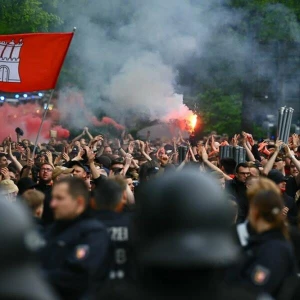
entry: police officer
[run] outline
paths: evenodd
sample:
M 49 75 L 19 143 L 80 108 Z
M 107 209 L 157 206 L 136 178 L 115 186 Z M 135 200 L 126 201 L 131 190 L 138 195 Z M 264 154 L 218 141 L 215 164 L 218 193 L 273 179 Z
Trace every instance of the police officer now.
M 129 280 L 133 280 L 134 276 L 134 272 L 132 262 L 132 251 L 130 243 L 131 235 L 131 218 L 132 214 L 128 212 L 122 212 L 124 204 L 123 196 L 126 191 L 127 184 L 124 178 L 124 185 L 123 187 L 113 179 L 109 179 L 104 182 L 106 183 L 97 187 L 94 193 L 96 208 L 94 212 L 96 218 L 98 219 L 106 225 L 109 235 L 113 245 L 114 258 L 114 262 L 109 275 L 110 280 L 120 281 L 125 279 Z
M 245 248 L 246 256 L 244 263 L 239 268 L 239 281 L 251 287 L 269 294 L 276 299 L 290 299 L 298 284 L 296 264 L 292 246 L 288 240 L 288 228 L 285 222 L 285 216 L 283 213 L 284 205 L 283 200 L 276 185 L 267 179 L 261 179 L 249 189 L 249 194 L 250 206 L 248 219 L 251 226 L 256 233 L 249 238 L 248 243 Z
M 138 194 L 137 214 L 135 224 L 135 248 L 139 270 L 139 285 L 120 289 L 118 295 L 113 295 L 119 291 L 106 290 L 99 293 L 97 299 L 215 299 L 258 299 L 250 291 L 246 292 L 235 287 L 227 288 L 223 283 L 223 271 L 237 259 L 239 252 L 231 233 L 232 220 L 228 201 L 224 198 L 224 194 L 208 176 L 202 175 L 198 170 L 185 170 L 184 172 L 171 174 L 148 182 Z
M 87 292 L 90 283 L 96 277 L 100 280 L 105 277 L 108 272 L 108 266 L 109 238 L 105 226 L 97 220 L 90 217 L 86 210 L 89 199 L 89 192 L 85 183 L 82 179 L 74 177 L 64 178 L 54 184 L 53 188 L 52 199 L 50 204 L 54 214 L 55 222 L 46 235 L 46 246 L 41 250 L 42 263 L 43 269 L 48 280 L 63 299 L 70 299 L 74 300 L 79 299 Z
M 4 199 L 0 199 L 0 241 L 1 245 L 0 250 L 0 299 L 7 300 L 17 299 L 28 300 L 53 300 L 58 299 L 54 295 L 49 286 L 41 279 L 39 270 L 36 263 L 36 251 L 41 242 L 38 235 L 35 231 L 30 215 L 19 202 L 11 203 Z

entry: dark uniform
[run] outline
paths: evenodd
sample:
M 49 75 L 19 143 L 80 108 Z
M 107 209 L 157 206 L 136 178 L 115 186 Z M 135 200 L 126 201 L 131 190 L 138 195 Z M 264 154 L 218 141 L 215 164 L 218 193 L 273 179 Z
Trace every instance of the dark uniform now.
M 213 180 L 202 174 L 197 170 L 188 170 L 178 173 L 169 174 L 144 185 L 138 194 L 137 211 L 135 218 L 135 230 L 134 243 L 138 266 L 138 285 L 124 285 L 115 290 L 108 288 L 99 292 L 95 299 L 99 300 L 130 299 L 171 299 L 175 300 L 196 299 L 210 300 L 227 299 L 259 299 L 250 291 L 240 290 L 234 286 L 229 288 L 222 285 L 224 277 L 223 273 L 238 257 L 239 249 L 232 236 L 232 219 L 229 205 L 224 196 L 224 192 L 220 189 L 216 189 Z
M 158 276 L 154 283 L 152 280 L 146 284 L 142 282 L 138 284 L 126 283 L 122 283 L 116 288 L 108 285 L 95 296 L 92 300 L 166 300 L 170 299 L 175 300 L 275 300 L 265 295 L 260 295 L 250 290 L 246 291 L 241 288 L 223 285 L 213 280 L 207 281 L 205 278 L 205 274 L 198 276 L 194 276 L 194 279 L 183 277 L 187 274 L 182 274 L 182 280 L 169 281 L 169 282 L 164 281 L 164 285 L 156 281 L 162 280 L 162 282 L 165 278 Z M 207 271 L 206 276 L 212 275 Z M 187 283 L 188 278 L 193 281 Z M 153 274 L 155 277 L 157 274 Z
M 114 255 L 113 264 L 110 271 L 109 278 L 112 280 L 134 280 L 133 256 L 131 244 L 131 225 L 132 213 L 119 213 L 112 211 L 104 210 L 94 211 L 94 216 L 103 223 L 104 223 L 107 228 L 112 244 Z
M 236 233 L 238 242 L 239 242 L 244 249 L 247 249 L 249 242 L 256 234 L 256 233 L 248 221 L 245 222 L 237 225 L 236 228 Z M 300 230 L 298 227 L 294 226 L 289 226 L 289 231 L 290 239 L 294 249 L 294 252 L 296 259 L 298 270 L 299 272 L 300 268 Z
M 43 237 L 46 231 L 46 227 L 42 219 L 35 217 L 33 217 L 33 219 L 36 229 L 40 235 L 42 237 Z
M 246 253 L 245 261 L 238 268 L 238 279 L 241 283 L 260 291 L 268 293 L 276 299 L 279 295 L 286 281 L 290 278 L 296 278 L 297 271 L 295 259 L 292 246 L 284 237 L 280 230 L 276 229 L 273 229 L 260 234 L 254 235 L 249 239 L 249 243 L 245 249 Z
M 109 252 L 110 241 L 105 226 L 97 220 L 83 214 L 74 220 L 68 221 L 56 221 L 45 235 L 46 245 L 41 251 L 42 265 L 48 280 L 63 299 L 70 299 L 74 300 L 79 299 L 82 295 L 86 293 L 89 287 L 90 283 L 96 279 L 101 281 L 106 277 L 108 270 L 108 264 L 110 263 Z
M 12 203 L 4 199 L 0 199 L 0 225 L 2 230 L 0 232 L 0 241 L 1 245 L 0 250 L 0 299 L 7 300 L 17 299 L 28 300 L 59 300 L 45 281 L 41 278 L 39 269 L 36 262 L 36 250 L 40 245 L 41 241 L 34 229 L 34 225 L 29 212 L 23 207 L 21 203 Z

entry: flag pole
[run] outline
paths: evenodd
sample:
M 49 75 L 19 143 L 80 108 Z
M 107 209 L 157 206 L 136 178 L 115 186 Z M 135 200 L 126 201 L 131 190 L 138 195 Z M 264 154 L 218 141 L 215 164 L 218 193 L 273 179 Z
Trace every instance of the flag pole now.
M 47 105 L 45 110 L 44 111 L 44 112 L 40 126 L 37 134 L 32 155 L 32 159 L 34 159 L 35 154 L 37 147 L 38 141 L 42 128 L 44 122 L 46 118 L 47 113 L 49 109 L 49 107 L 54 91 L 54 89 L 53 88 L 46 104 Z
M 51 90 L 51 93 L 49 97 L 47 102 L 47 106 L 45 110 L 44 111 L 43 117 L 39 128 L 35 142 L 33 151 L 32 155 L 32 159 L 34 159 L 34 158 L 36 151 L 39 138 L 42 128 L 44 122 L 46 118 L 47 113 L 49 109 L 49 106 L 53 96 L 54 90 L 55 88 Z M 73 32 L 74 34 L 77 28 L 75 26 L 73 29 Z

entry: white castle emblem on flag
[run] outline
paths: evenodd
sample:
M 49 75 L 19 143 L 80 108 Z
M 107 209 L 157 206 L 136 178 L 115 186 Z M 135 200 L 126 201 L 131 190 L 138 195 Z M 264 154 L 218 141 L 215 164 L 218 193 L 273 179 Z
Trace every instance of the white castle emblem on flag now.
M 19 67 L 20 59 L 19 57 L 21 49 L 23 45 L 23 41 L 21 39 L 18 44 L 15 44 L 13 39 L 10 43 L 4 42 L 0 42 L 0 82 L 21 82 L 19 74 Z

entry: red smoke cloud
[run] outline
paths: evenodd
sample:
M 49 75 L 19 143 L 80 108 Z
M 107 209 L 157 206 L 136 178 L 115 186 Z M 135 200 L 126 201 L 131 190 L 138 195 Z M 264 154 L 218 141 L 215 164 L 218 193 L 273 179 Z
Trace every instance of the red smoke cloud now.
M 0 144 L 3 140 L 3 139 L 9 135 L 11 135 L 13 140 L 16 135 L 15 130 L 16 127 L 20 127 L 24 132 L 24 137 L 34 141 L 36 137 L 42 119 L 42 115 L 44 111 L 39 105 L 31 103 L 22 104 L 17 106 L 13 106 L 5 102 L 0 108 Z M 60 126 L 55 126 L 56 118 L 52 118 L 52 112 L 48 112 L 47 117 L 43 125 L 40 137 L 40 140 L 44 140 L 49 138 L 50 134 L 50 130 L 57 130 L 57 138 L 68 138 L 70 134 L 68 130 L 65 129 Z
M 94 119 L 93 118 L 93 124 L 96 126 L 101 126 L 99 127 L 104 126 L 111 125 L 115 127 L 116 129 L 120 130 L 124 130 L 125 128 L 125 127 L 119 124 L 114 120 L 111 118 L 107 117 L 103 117 L 101 121 L 98 121 L 97 118 L 93 117 Z M 96 124 L 94 124 L 95 121 Z
M 66 119 L 74 117 L 72 114 L 72 108 L 75 112 L 75 117 L 77 112 L 80 112 L 82 118 L 84 118 L 86 125 L 91 124 L 96 127 L 102 127 L 110 125 L 114 127 L 118 130 L 124 130 L 125 127 L 109 117 L 103 117 L 102 120 L 97 119 L 88 109 L 85 104 L 85 100 L 83 95 L 79 92 L 69 91 L 60 96 L 60 105 L 61 109 L 60 113 L 62 118 Z

